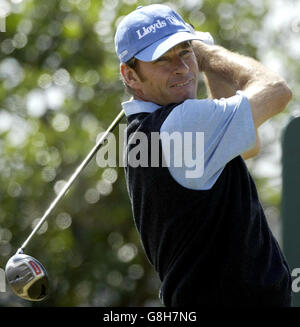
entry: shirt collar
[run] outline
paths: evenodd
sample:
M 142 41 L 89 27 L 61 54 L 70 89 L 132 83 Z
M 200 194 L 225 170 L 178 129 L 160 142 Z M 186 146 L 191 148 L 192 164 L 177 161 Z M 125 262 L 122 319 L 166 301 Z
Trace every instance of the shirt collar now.
M 150 102 L 143 101 L 139 100 L 130 100 L 122 103 L 122 107 L 125 112 L 126 116 L 131 116 L 129 115 L 146 112 L 147 113 L 151 113 L 155 111 L 159 108 L 161 108 L 162 107 L 154 103 Z

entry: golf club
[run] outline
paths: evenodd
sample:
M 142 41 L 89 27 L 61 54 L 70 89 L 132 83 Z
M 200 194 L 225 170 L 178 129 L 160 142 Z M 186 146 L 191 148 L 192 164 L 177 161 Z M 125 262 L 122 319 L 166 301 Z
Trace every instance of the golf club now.
M 122 109 L 121 111 L 85 158 L 72 175 L 46 211 L 38 223 L 18 250 L 15 255 L 10 258 L 6 265 L 5 270 L 6 277 L 9 284 L 16 295 L 24 299 L 32 301 L 41 301 L 47 297 L 49 288 L 48 275 L 45 269 L 39 261 L 28 255 L 24 254 L 24 250 L 32 238 L 42 225 L 61 199 L 66 193 L 81 172 L 87 165 L 103 144 L 111 131 L 117 126 L 124 116 L 124 112 Z

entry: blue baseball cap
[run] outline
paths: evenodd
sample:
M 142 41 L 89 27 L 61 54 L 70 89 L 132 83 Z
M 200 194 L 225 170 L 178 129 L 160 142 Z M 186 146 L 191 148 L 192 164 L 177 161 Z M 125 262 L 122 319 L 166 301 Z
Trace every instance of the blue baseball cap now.
M 126 16 L 119 24 L 115 36 L 115 48 L 120 62 L 126 62 L 133 57 L 146 62 L 154 61 L 173 47 L 182 42 L 197 39 L 202 40 L 195 32 L 191 25 L 187 24 L 177 12 L 165 5 L 157 4 L 141 6 Z

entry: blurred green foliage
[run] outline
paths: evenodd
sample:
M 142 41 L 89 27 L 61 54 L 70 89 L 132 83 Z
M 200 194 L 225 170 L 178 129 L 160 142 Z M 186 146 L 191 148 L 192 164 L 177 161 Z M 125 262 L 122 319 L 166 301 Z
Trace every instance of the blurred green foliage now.
M 0 33 L 0 267 L 4 268 L 6 263 L 29 234 L 36 219 L 42 216 L 62 185 L 93 146 L 99 133 L 106 129 L 121 109 L 120 102 L 127 99 L 119 75 L 119 63 L 114 51 L 114 35 L 116 27 L 121 18 L 139 5 L 148 5 L 152 1 L 116 0 L 34 0 L 6 1 L 9 14 L 6 20 L 6 32 Z M 30 303 L 17 298 L 8 288 L 6 293 L 0 293 L 0 306 L 159 306 L 158 291 L 160 283 L 144 254 L 133 220 L 122 168 L 100 168 L 95 158 L 87 167 L 26 249 L 26 253 L 35 257 L 43 263 L 49 273 L 51 289 L 50 297 L 42 303 Z M 266 1 L 236 0 L 215 0 L 191 1 L 176 0 L 169 4 L 179 11 L 196 29 L 210 32 L 214 37 L 216 43 L 244 54 L 256 57 L 261 45 L 259 41 L 263 19 L 273 5 Z M 264 206 L 276 216 L 280 206 L 280 191 L 277 185 L 268 185 L 268 178 L 256 177 Z M 293 85 L 299 83 L 300 67 L 295 58 L 281 59 L 294 64 Z M 263 158 L 263 154 L 248 164 L 255 174 L 255 166 Z M 199 97 L 206 96 L 203 83 L 199 90 Z M 271 47 L 277 43 L 273 40 L 269 39 Z

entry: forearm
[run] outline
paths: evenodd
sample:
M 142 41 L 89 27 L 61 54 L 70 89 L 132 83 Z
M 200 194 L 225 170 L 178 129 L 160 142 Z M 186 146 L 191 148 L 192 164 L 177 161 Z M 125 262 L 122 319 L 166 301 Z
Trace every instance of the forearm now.
M 199 70 L 203 72 L 203 77 L 204 81 L 207 91 L 209 97 L 219 99 L 224 97 L 226 98 L 235 95 L 237 90 L 241 89 L 241 85 L 237 81 L 236 76 L 231 74 L 236 72 L 237 68 L 234 69 L 232 63 L 224 61 L 224 53 L 217 53 L 222 51 L 227 52 L 226 56 L 226 60 L 232 53 L 228 51 L 224 48 L 219 47 L 219 50 L 216 46 L 213 52 L 214 60 L 212 61 L 206 61 L 207 57 L 205 55 L 205 46 L 203 50 L 203 46 L 194 41 L 194 47 L 196 55 L 198 60 Z M 206 50 L 212 50 L 210 49 L 206 47 Z M 228 71 L 231 73 L 228 76 Z M 216 57 L 217 54 L 220 57 Z M 234 61 L 236 61 L 236 57 Z
M 238 90 L 242 90 L 247 97 L 250 103 L 256 129 L 265 121 L 283 110 L 292 97 L 292 93 L 283 79 L 277 74 L 273 72 L 253 58 L 247 57 L 230 51 L 220 46 L 215 46 L 207 45 L 199 41 L 193 41 L 193 47 L 198 62 L 199 70 L 205 74 L 206 78 L 206 84 L 209 88 L 212 95 L 218 98 L 231 96 Z M 222 91 L 222 86 L 225 89 Z
M 194 41 L 193 43 L 195 54 L 197 58 L 199 69 L 202 72 L 214 83 L 218 80 L 223 84 L 230 86 L 231 89 L 236 90 L 243 90 L 251 83 L 257 82 L 259 81 L 263 83 L 271 80 L 273 81 L 277 80 L 280 81 L 281 79 L 278 75 L 269 70 L 255 59 L 232 52 L 220 46 L 209 46 L 199 41 Z
M 216 74 L 212 72 L 206 72 L 204 73 L 203 74 L 203 78 L 207 91 L 208 97 L 215 99 L 226 98 L 230 97 L 236 94 L 237 89 L 235 88 L 226 81 L 221 78 Z

